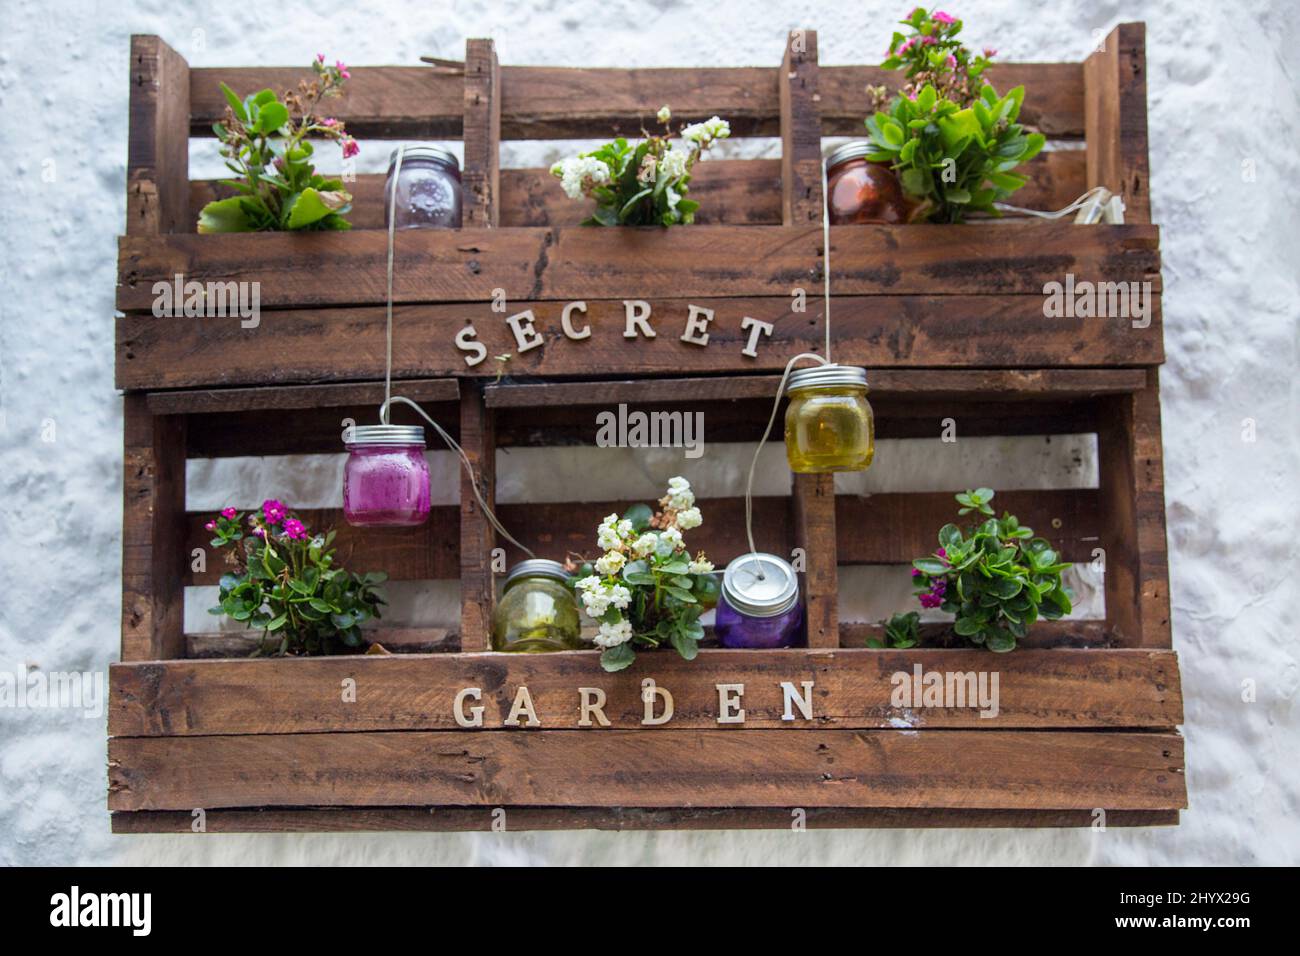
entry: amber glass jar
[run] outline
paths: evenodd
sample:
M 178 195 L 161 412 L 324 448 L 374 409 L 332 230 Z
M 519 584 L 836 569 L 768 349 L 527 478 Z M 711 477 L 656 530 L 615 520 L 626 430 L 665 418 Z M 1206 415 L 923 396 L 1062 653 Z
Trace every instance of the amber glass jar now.
M 502 596 L 494 612 L 492 627 L 492 648 L 497 651 L 531 653 L 582 648 L 580 636 L 581 627 L 576 602 L 568 583 L 569 577 L 559 562 L 543 559 L 521 561 L 507 575 Z
M 786 392 L 789 402 L 785 419 L 785 442 L 790 469 L 797 473 L 816 473 L 866 470 L 874 457 L 874 422 L 872 409 L 867 399 L 867 382 L 865 369 L 831 364 L 795 371 L 789 376 Z
M 865 158 L 873 149 L 866 141 L 854 141 L 835 149 L 826 159 L 829 218 L 832 224 L 898 224 L 907 222 L 914 204 L 907 198 L 895 173 L 884 164 L 870 162 Z

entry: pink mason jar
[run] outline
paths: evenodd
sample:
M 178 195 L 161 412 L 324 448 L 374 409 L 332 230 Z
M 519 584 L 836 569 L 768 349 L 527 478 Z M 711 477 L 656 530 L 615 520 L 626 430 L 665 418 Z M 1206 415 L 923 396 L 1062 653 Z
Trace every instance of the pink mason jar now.
M 358 527 L 417 526 L 427 520 L 430 510 L 430 478 L 425 453 L 424 430 L 421 426 L 373 425 L 369 426 L 353 426 L 344 439 L 349 453 L 344 475 L 344 515 L 350 525 Z

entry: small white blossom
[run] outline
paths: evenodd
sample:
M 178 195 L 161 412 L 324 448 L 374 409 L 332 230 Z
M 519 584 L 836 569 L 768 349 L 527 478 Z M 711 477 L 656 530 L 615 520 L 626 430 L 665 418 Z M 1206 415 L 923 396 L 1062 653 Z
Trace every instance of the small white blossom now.
M 589 591 L 600 586 L 601 582 L 599 577 L 595 575 L 590 575 L 580 579 L 576 582 L 575 587 L 584 592 Z
M 609 603 L 612 606 L 620 610 L 626 609 L 631 600 L 631 593 L 629 589 L 621 585 L 611 585 L 608 591 Z
M 697 143 L 701 148 L 706 148 L 715 140 L 729 137 L 730 133 L 729 123 L 715 116 L 704 122 L 692 124 L 682 129 L 681 136 L 686 140 Z
M 671 181 L 675 181 L 685 175 L 687 171 L 689 156 L 689 151 L 673 147 L 666 152 L 659 161 L 659 171 Z
M 610 551 L 595 562 L 595 569 L 602 575 L 615 575 L 621 570 L 625 563 L 626 559 L 622 553 L 617 551 Z
M 591 185 L 607 183 L 610 179 L 610 170 L 605 163 L 592 157 L 580 156 L 569 158 L 555 164 L 550 171 L 559 179 L 565 192 L 571 199 L 580 199 Z
M 632 542 L 631 547 L 633 554 L 637 557 L 645 557 L 654 552 L 658 543 L 658 536 L 652 532 L 647 532 Z
M 671 118 L 671 111 L 668 105 L 664 105 L 659 110 L 657 114 L 657 118 L 660 123 L 667 123 Z
M 676 518 L 677 527 L 683 530 L 689 530 L 698 527 L 702 524 L 702 516 L 699 508 L 694 506 L 678 512 Z
M 631 524 L 626 522 L 620 523 L 617 514 L 612 514 L 605 517 L 599 527 L 597 542 L 599 547 L 606 551 L 614 551 L 622 546 L 621 524 Z
M 681 532 L 675 528 L 670 528 L 661 532 L 659 536 L 659 543 L 656 549 L 656 553 L 667 556 L 683 547 L 683 540 Z
M 695 503 L 695 496 L 688 481 L 682 477 L 678 476 L 669 480 L 667 492 L 668 507 L 676 511 L 681 511 L 691 508 Z
M 714 571 L 714 566 L 711 561 L 704 558 L 698 558 L 691 561 L 688 569 L 691 574 L 706 574 Z
M 599 619 L 604 615 L 609 605 L 609 595 L 601 589 L 591 589 L 583 592 L 581 598 L 588 615 L 594 619 Z
M 617 646 L 627 642 L 632 636 L 632 626 L 626 619 L 620 619 L 616 624 L 601 623 L 598 634 L 593 639 L 597 645 L 606 648 Z

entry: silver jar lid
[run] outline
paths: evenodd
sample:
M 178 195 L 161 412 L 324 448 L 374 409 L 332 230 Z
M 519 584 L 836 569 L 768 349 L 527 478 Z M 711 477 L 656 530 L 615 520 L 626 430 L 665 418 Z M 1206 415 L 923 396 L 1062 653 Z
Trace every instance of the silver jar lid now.
M 430 145 L 416 145 L 414 146 L 406 146 L 403 156 L 403 163 L 412 160 L 430 160 L 449 165 L 455 169 L 459 170 L 459 164 L 455 154 L 442 148 Z M 390 170 L 395 166 L 400 147 L 391 151 L 389 166 Z
M 858 367 L 829 364 L 792 371 L 788 379 L 786 389 L 787 394 L 797 389 L 815 387 L 850 386 L 867 387 L 866 370 Z
M 875 147 L 867 140 L 859 140 L 846 143 L 832 150 L 825 160 L 827 171 L 844 162 L 855 159 L 864 159 L 871 153 L 876 151 Z
M 374 446 L 402 446 L 417 445 L 424 446 L 425 440 L 424 427 L 417 425 L 355 425 L 346 430 L 344 441 L 346 447 L 369 445 Z
M 768 553 L 746 553 L 730 562 L 724 572 L 721 587 L 721 595 L 733 609 L 746 616 L 763 618 L 777 616 L 787 611 L 798 602 L 799 588 L 797 576 L 792 566 L 782 558 Z
M 508 573 L 503 584 L 508 585 L 517 579 L 528 576 L 538 576 L 552 578 L 566 584 L 570 581 L 570 576 L 561 563 L 550 559 L 529 559 L 518 562 Z

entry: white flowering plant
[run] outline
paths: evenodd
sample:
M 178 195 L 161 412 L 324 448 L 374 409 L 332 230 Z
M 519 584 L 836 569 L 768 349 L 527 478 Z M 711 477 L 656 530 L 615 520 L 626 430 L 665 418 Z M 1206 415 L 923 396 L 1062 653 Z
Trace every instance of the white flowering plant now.
M 550 170 L 571 199 L 594 199 L 597 208 L 583 225 L 655 225 L 668 226 L 693 223 L 699 203 L 687 197 L 692 167 L 714 143 L 731 135 L 729 123 L 715 116 L 706 121 L 682 127 L 676 135 L 682 142 L 674 145 L 669 106 L 663 106 L 656 115 L 664 130 L 663 134 L 653 135 L 643 131 L 644 139 L 634 144 L 621 137 L 596 149 L 555 163 Z
M 604 518 L 598 529 L 597 543 L 604 554 L 593 562 L 571 563 L 573 589 L 587 616 L 600 624 L 594 642 L 602 648 L 601 665 L 607 671 L 623 670 L 634 662 L 637 648 L 655 648 L 669 642 L 685 660 L 695 659 L 704 631 L 699 617 L 718 602 L 718 588 L 712 564 L 701 551 L 692 559 L 683 539 L 683 532 L 700 526 L 703 519 L 688 481 L 681 477 L 673 477 L 657 511 L 644 504 L 633 506 L 621 518 L 615 513 Z

